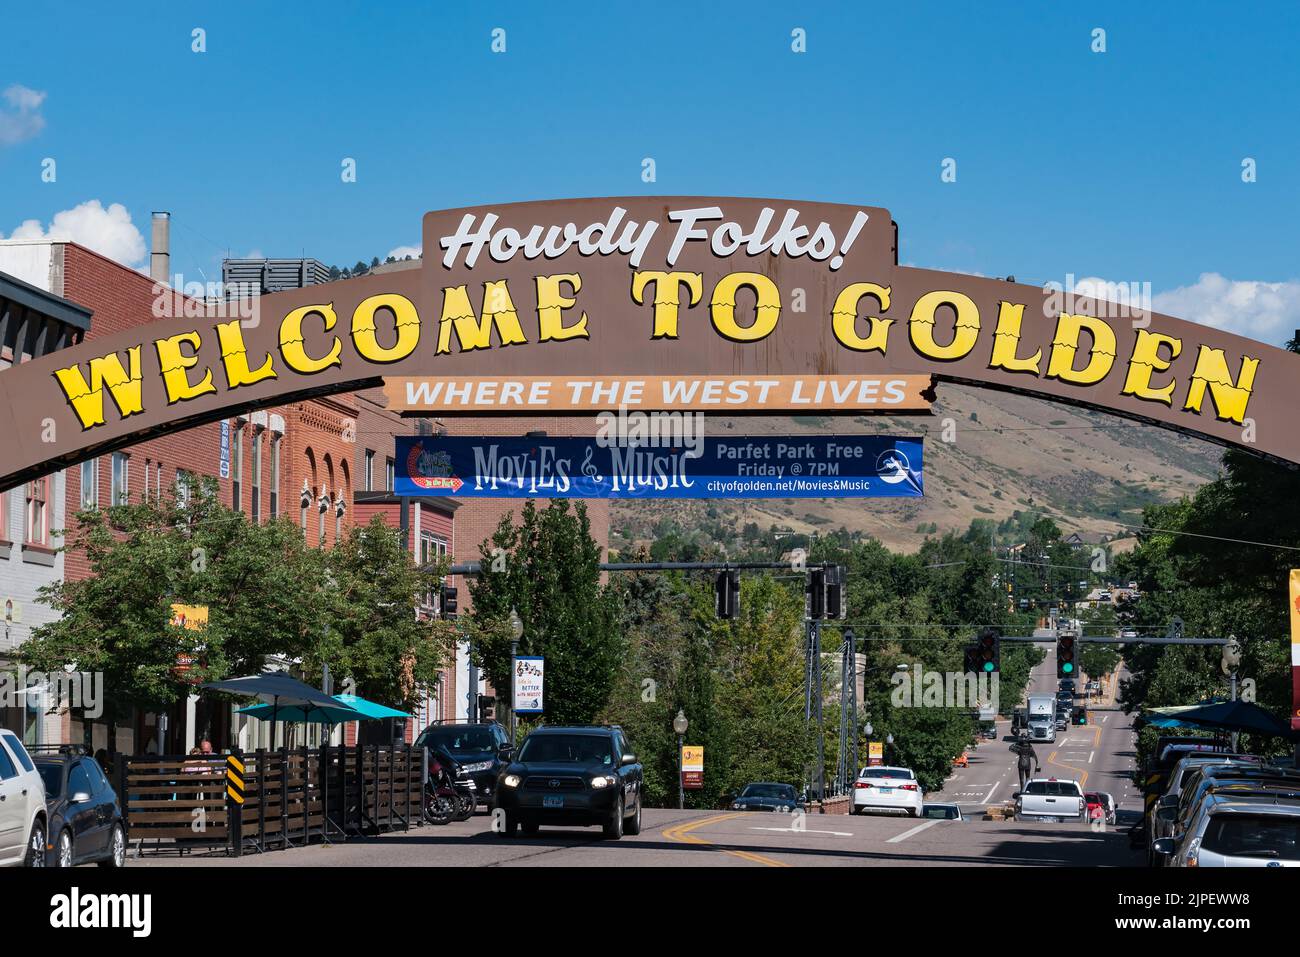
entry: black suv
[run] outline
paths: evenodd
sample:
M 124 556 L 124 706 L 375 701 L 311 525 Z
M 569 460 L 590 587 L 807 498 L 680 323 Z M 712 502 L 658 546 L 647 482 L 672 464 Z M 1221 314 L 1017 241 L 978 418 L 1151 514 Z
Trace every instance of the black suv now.
M 32 747 L 32 759 L 44 782 L 48 822 L 48 865 L 54 867 L 69 867 L 94 861 L 105 867 L 122 867 L 125 863 L 127 840 L 126 825 L 117 796 L 98 763 L 88 750 L 76 745 Z
M 605 837 L 613 839 L 641 833 L 643 768 L 629 748 L 620 727 L 577 727 L 542 727 L 530 733 L 497 778 L 494 829 L 505 836 L 513 836 L 519 827 L 528 835 L 535 834 L 541 825 L 602 825 Z
M 474 780 L 478 800 L 490 805 L 499 773 L 506 762 L 501 755 L 502 750 L 508 747 L 508 734 L 501 725 L 494 723 L 465 723 L 447 722 L 430 725 L 416 739 L 415 746 L 435 750 L 440 748 L 449 753 L 458 766 Z

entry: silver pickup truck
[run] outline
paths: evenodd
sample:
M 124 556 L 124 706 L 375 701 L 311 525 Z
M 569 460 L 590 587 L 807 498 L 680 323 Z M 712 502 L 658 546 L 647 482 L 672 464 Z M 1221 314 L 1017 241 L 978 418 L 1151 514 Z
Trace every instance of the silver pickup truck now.
M 1074 819 L 1082 821 L 1086 819 L 1086 802 L 1083 790 L 1077 781 L 1052 778 L 1035 778 L 1027 782 L 1025 788 L 1016 794 L 1016 819 L 1059 820 Z

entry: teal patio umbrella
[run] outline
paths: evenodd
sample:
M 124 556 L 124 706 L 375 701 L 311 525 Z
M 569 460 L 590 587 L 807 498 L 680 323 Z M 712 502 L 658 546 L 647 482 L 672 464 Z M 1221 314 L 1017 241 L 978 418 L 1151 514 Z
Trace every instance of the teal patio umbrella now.
M 305 703 L 301 705 L 282 705 L 260 704 L 240 709 L 238 713 L 265 720 L 281 720 L 296 723 L 326 723 L 332 728 L 337 723 L 356 720 L 378 720 L 392 718 L 410 718 L 409 714 L 354 695 L 345 694 L 332 696 L 333 704 Z

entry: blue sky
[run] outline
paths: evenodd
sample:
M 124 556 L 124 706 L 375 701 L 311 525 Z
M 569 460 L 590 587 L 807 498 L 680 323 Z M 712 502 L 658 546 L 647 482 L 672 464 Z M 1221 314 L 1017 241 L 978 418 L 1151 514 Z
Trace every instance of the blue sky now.
M 0 234 L 8 236 L 30 219 L 46 230 L 56 214 L 92 200 L 121 204 L 145 236 L 151 209 L 173 212 L 173 271 L 216 279 L 224 254 L 310 255 L 340 266 L 417 243 L 423 211 L 469 204 L 574 196 L 659 194 L 756 195 L 886 206 L 901 226 L 903 262 L 1043 282 L 1073 276 L 1150 284 L 1172 311 L 1274 341 L 1300 324 L 1300 279 L 1293 233 L 1300 218 L 1300 72 L 1291 49 L 1300 25 L 1296 4 L 944 4 L 707 2 L 611 3 L 65 3 L 56 20 L 30 4 L 4 12 L 5 56 L 0 62 Z M 357 183 L 340 181 L 342 158 L 357 159 Z M 491 52 L 491 30 L 506 30 L 506 53 Z M 790 50 L 794 28 L 807 31 L 807 53 Z M 956 159 L 957 181 L 940 181 L 943 159 Z M 206 30 L 207 53 L 190 50 L 195 27 Z M 57 182 L 41 182 L 41 162 L 57 161 Z M 1257 182 L 1241 182 L 1245 157 L 1257 161 Z M 1093 29 L 1105 29 L 1106 53 L 1091 52 Z M 655 159 L 657 182 L 640 179 L 645 157 Z

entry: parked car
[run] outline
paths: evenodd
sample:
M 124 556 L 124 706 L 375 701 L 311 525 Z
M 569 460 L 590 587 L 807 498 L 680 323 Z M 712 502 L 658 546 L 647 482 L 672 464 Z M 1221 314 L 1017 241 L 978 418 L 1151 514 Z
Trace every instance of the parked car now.
M 1173 867 L 1300 867 L 1300 791 L 1285 793 L 1271 793 L 1272 789 L 1254 790 L 1247 788 L 1207 794 L 1181 837 L 1162 837 L 1155 842 L 1154 852 Z
M 1160 809 L 1170 807 L 1177 808 L 1184 788 L 1197 777 L 1196 772 L 1201 768 L 1213 765 L 1240 765 L 1246 767 L 1260 767 L 1264 761 L 1256 755 L 1244 754 L 1209 753 L 1187 753 L 1176 762 L 1165 780 L 1165 788 L 1154 804 L 1153 811 L 1146 822 L 1148 831 L 1148 863 L 1152 866 L 1160 866 L 1161 862 L 1156 856 L 1153 847 L 1154 841 L 1171 834 L 1176 812 L 1162 814 Z
M 1083 790 L 1077 781 L 1071 779 L 1037 778 L 1028 781 L 1023 790 L 1014 793 L 1016 820 L 1031 819 L 1064 820 L 1068 818 L 1084 821 L 1086 813 L 1086 804 Z
M 1183 785 L 1177 804 L 1157 808 L 1153 814 L 1158 819 L 1159 837 L 1170 837 L 1180 842 L 1207 795 L 1214 793 L 1242 792 L 1255 789 L 1276 787 L 1287 791 L 1300 789 L 1300 772 L 1236 762 L 1197 765 Z M 1153 863 L 1158 866 L 1163 862 L 1152 842 Z
M 18 737 L 8 730 L 0 729 L 0 866 L 13 865 L 32 867 L 44 867 L 47 859 L 47 816 L 44 783 L 30 756 Z
M 922 817 L 929 819 L 964 821 L 965 819 L 959 806 L 954 803 L 926 803 L 923 808 Z
M 541 825 L 603 826 L 605 837 L 615 839 L 641 833 L 643 769 L 618 727 L 581 727 L 541 727 L 529 734 L 516 753 L 503 753 L 503 760 L 508 759 L 495 784 L 493 809 L 505 813 L 499 833 L 511 837 L 521 828 L 526 835 L 536 834 Z
M 769 782 L 748 783 L 731 803 L 732 810 L 749 811 L 792 812 L 804 805 L 793 785 Z
M 989 722 L 981 728 L 979 735 L 982 740 L 997 740 L 999 735 L 995 722 Z
M 57 749 L 37 750 L 34 761 L 44 783 L 48 825 L 48 866 L 69 867 L 94 862 L 104 867 L 118 868 L 125 865 L 127 844 L 126 823 L 116 794 L 98 763 L 85 749 L 78 746 L 62 746 Z
M 903 811 L 913 817 L 919 816 L 924 805 L 924 793 L 912 769 L 902 767 L 870 766 L 862 769 L 855 783 L 850 813 L 861 814 L 871 810 L 894 810 Z
M 494 789 L 502 767 L 508 762 L 500 752 L 508 749 L 509 736 L 501 725 L 494 723 L 448 723 L 431 724 L 415 739 L 415 746 L 432 750 L 443 749 L 451 756 L 460 771 L 465 773 L 474 783 L 478 803 L 491 805 Z
M 1117 812 L 1113 797 L 1107 792 L 1086 792 L 1085 795 L 1087 820 L 1091 821 L 1099 818 L 1108 825 L 1112 825 L 1116 822 Z

